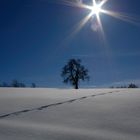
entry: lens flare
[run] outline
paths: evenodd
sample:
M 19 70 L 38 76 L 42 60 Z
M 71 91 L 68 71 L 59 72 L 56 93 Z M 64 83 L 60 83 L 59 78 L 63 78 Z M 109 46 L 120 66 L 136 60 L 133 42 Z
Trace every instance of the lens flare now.
M 58 4 L 62 4 L 67 6 L 80 8 L 84 9 L 89 10 L 89 14 L 78 23 L 78 25 L 75 31 L 74 30 L 74 34 L 80 31 L 85 24 L 89 21 L 94 18 L 95 19 L 96 19 L 97 23 L 99 27 L 99 29 L 102 33 L 104 36 L 104 33 L 101 21 L 100 16 L 101 13 L 115 18 L 129 23 L 133 23 L 132 24 L 140 26 L 140 17 L 136 17 L 131 15 L 129 15 L 126 13 L 118 12 L 105 9 L 102 7 L 110 0 L 90 0 L 93 2 L 90 5 L 84 2 L 84 0 L 62 0 L 58 1 L 61 2 Z M 95 22 L 95 20 L 94 20 L 91 21 Z

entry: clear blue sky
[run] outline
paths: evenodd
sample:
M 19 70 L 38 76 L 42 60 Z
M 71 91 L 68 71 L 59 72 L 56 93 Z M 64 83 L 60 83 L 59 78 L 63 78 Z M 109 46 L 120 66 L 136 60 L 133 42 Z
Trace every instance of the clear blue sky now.
M 109 85 L 117 82 L 126 81 L 134 81 L 140 79 L 140 26 L 136 26 L 132 24 L 115 19 L 106 15 L 101 14 L 101 19 L 105 33 L 106 41 L 105 45 L 100 34 L 92 30 L 89 22 L 82 28 L 78 34 L 72 35 L 73 30 L 77 23 L 88 14 L 89 10 L 70 7 L 65 5 L 59 4 L 60 0 L 0 0 L 0 82 L 9 82 L 14 79 L 25 82 L 25 83 L 29 84 L 33 82 L 40 86 L 53 87 L 65 87 L 60 76 L 62 68 L 70 58 L 80 58 L 82 62 L 89 70 L 90 82 L 81 84 L 84 86 L 100 86 Z M 117 11 L 128 13 L 136 16 L 140 24 L 140 7 L 139 9 L 140 1 L 138 0 L 109 0 L 104 7 Z

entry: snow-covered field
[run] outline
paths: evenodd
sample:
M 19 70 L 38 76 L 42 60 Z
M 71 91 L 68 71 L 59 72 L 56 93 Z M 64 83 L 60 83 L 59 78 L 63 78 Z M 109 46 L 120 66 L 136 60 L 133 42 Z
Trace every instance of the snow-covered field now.
M 140 89 L 85 89 L 78 90 L 42 89 L 28 89 L 0 88 L 0 140 L 140 140 Z

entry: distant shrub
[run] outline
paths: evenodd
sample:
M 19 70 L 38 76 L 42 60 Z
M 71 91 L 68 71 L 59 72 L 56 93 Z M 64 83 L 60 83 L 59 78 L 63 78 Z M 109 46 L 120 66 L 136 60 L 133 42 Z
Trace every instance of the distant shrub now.
M 27 86 L 23 83 L 19 83 L 19 87 L 23 87 L 23 88 Z
M 10 87 L 10 85 L 8 84 L 9 83 L 3 82 L 1 86 L 2 87 Z
M 26 87 L 26 85 L 24 83 L 20 82 L 16 81 L 18 80 L 13 80 L 11 84 L 11 87 Z
M 132 83 L 126 86 L 126 85 L 121 86 L 123 85 L 119 86 L 115 87 L 116 86 L 112 86 L 109 88 L 137 88 L 139 87 L 135 84 Z
M 36 88 L 36 84 L 34 83 L 32 83 L 31 86 L 32 88 Z
M 128 85 L 128 88 L 138 88 L 138 86 L 132 83 Z
M 5 82 L 1 83 L 0 82 L 0 87 L 8 87 L 21 88 L 19 87 L 23 88 L 27 87 L 26 84 L 23 83 L 18 81 L 19 80 L 14 79 L 16 80 L 13 80 L 10 84 Z M 35 82 L 34 84 L 33 82 L 30 87 L 35 88 L 36 86 Z
M 11 84 L 11 87 L 19 87 L 19 84 L 17 80 L 13 80 Z

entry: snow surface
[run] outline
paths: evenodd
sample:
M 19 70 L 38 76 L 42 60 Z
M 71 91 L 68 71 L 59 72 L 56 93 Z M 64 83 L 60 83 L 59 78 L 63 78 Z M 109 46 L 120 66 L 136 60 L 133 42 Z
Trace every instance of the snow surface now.
M 7 88 L 0 88 L 0 140 L 140 140 L 140 89 L 86 89 L 76 90 L 68 89 L 70 90 L 56 89 L 31 89 L 25 88 L 21 89 Z

